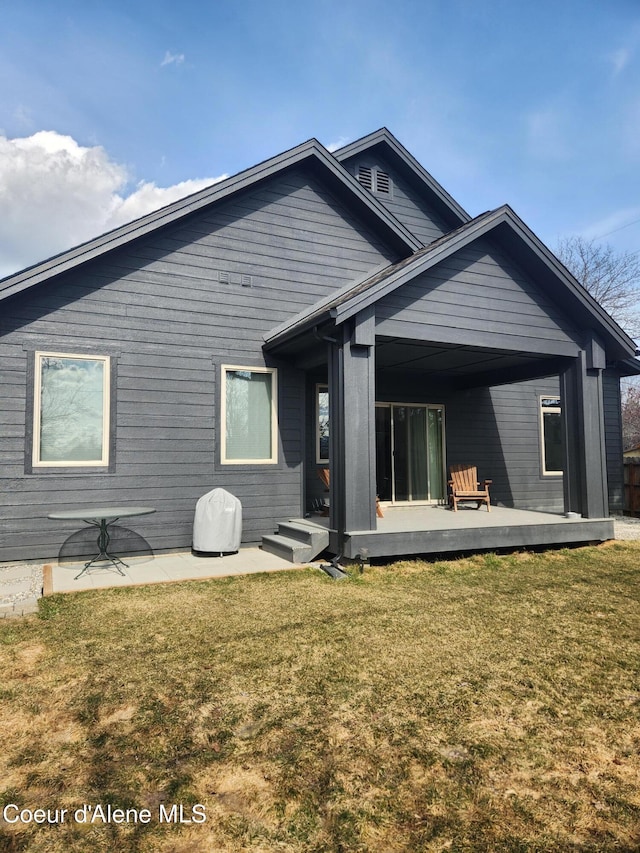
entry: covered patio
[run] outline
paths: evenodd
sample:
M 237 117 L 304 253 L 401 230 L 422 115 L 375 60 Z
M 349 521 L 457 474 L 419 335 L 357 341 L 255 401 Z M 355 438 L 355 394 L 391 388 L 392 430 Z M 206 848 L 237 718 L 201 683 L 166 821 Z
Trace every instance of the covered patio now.
M 374 557 L 552 545 L 608 540 L 614 535 L 609 513 L 618 507 L 621 477 L 619 377 L 626 374 L 634 345 L 507 206 L 480 216 L 450 234 L 301 313 L 265 336 L 265 351 L 306 373 L 308 400 L 314 384 L 328 396 L 327 454 L 306 453 L 307 507 L 318 464 L 329 467 L 330 551 L 352 559 L 364 550 Z M 447 473 L 455 463 L 474 466 L 479 480 L 491 480 L 492 513 L 445 510 Z M 307 419 L 308 448 L 317 428 L 312 413 Z M 384 518 L 376 518 L 376 499 L 387 505 Z
M 455 513 L 445 506 L 385 507 L 384 518 L 377 518 L 377 530 L 349 530 L 344 533 L 342 556 L 352 560 L 363 554 L 371 557 L 416 554 L 423 555 L 469 551 L 552 546 L 598 542 L 615 538 L 613 518 L 584 518 L 554 513 L 515 509 L 502 506 L 492 506 L 489 513 L 484 508 L 462 507 Z M 329 519 L 314 515 L 313 522 L 324 528 L 329 527 Z

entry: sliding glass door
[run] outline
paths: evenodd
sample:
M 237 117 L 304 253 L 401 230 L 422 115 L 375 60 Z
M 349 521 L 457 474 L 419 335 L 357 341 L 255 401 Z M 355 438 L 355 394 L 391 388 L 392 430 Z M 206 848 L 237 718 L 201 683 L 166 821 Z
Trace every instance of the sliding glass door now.
M 444 418 L 443 407 L 439 405 L 409 404 L 376 404 L 376 445 L 377 489 L 380 500 L 394 503 L 417 502 L 439 502 L 445 499 L 444 476 Z

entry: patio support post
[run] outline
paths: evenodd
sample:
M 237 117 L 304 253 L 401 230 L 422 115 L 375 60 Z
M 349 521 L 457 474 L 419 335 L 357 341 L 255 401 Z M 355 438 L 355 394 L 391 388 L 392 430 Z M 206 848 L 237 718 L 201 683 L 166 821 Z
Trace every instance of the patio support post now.
M 604 349 L 595 338 L 590 338 L 573 363 L 560 375 L 561 385 L 564 462 L 564 475 L 563 479 L 565 510 L 579 513 L 586 518 L 600 518 L 609 516 L 606 462 L 602 373 L 606 365 Z
M 337 329 L 337 343 L 330 345 L 329 374 L 330 423 L 330 526 L 340 534 L 350 530 L 376 530 L 375 423 L 375 315 L 372 307 L 360 313 L 352 320 Z

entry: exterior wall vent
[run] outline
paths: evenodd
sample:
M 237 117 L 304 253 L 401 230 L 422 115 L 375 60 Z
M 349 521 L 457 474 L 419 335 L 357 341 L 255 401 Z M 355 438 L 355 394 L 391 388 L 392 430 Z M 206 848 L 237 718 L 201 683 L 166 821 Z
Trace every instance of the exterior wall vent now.
M 376 192 L 384 194 L 390 194 L 391 184 L 390 176 L 386 173 L 382 171 L 378 170 L 376 173 Z
M 358 169 L 358 180 L 368 191 L 373 191 L 373 171 L 370 167 L 361 165 Z
M 229 285 L 239 285 L 243 287 L 254 287 L 254 279 L 253 275 L 233 271 L 213 270 L 212 275 L 213 280 L 216 280 L 222 284 Z
M 392 182 L 389 174 L 375 167 L 359 165 L 357 172 L 357 178 L 361 185 L 370 192 L 389 196 L 391 194 Z

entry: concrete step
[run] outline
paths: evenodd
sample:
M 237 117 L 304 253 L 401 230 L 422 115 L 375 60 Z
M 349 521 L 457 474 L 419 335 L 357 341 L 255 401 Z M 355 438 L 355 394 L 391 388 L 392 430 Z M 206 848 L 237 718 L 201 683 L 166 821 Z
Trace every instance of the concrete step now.
M 325 528 L 303 519 L 292 519 L 285 522 L 279 522 L 277 533 L 262 537 L 262 549 L 295 563 L 307 562 L 318 556 L 329 545 L 329 531 Z
M 291 519 L 287 521 L 279 523 L 277 533 L 284 536 L 292 539 L 296 539 L 307 544 L 324 548 L 328 545 L 329 537 L 327 528 L 302 519 Z

